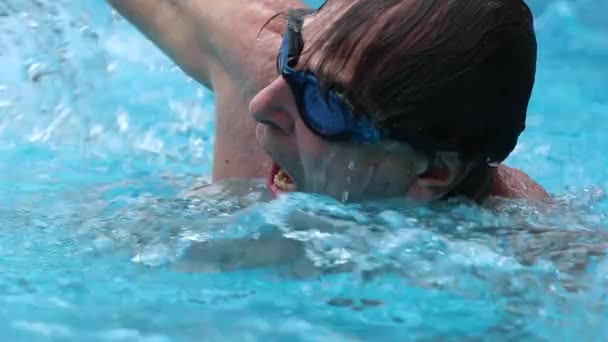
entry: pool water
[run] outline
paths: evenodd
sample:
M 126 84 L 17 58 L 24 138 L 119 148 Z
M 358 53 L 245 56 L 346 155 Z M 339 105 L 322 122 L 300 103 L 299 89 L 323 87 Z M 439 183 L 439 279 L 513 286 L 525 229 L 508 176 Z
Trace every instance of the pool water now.
M 397 201 L 345 205 L 320 196 L 295 194 L 270 201 L 262 181 L 235 181 L 210 185 L 214 123 L 213 94 L 188 78 L 140 34 L 100 1 L 7 0 L 0 2 L 0 298 L 0 339 L 10 341 L 361 341 L 452 340 L 599 341 L 608 339 L 608 260 L 602 256 L 608 243 L 605 190 L 608 186 L 607 162 L 608 98 L 608 23 L 605 19 L 608 0 L 529 0 L 535 14 L 540 48 L 538 78 L 529 114 L 528 128 L 508 163 L 529 173 L 556 197 L 554 204 L 496 200 L 495 211 L 456 201 L 424 207 Z

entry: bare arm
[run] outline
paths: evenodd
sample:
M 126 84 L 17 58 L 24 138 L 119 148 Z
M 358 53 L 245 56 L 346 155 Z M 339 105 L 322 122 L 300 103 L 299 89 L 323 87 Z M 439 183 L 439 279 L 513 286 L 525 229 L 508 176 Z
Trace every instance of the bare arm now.
M 306 6 L 297 0 L 129 0 L 107 0 L 113 7 L 158 46 L 188 74 L 204 85 L 216 90 L 221 78 L 226 77 L 241 84 L 246 80 L 249 90 L 253 91 L 269 81 L 266 76 L 274 67 L 269 68 L 268 59 L 276 55 L 277 44 L 282 33 L 282 23 L 271 23 L 264 32 L 263 39 L 256 40 L 258 33 L 267 20 L 276 14 L 290 8 Z
M 196 28 L 194 20 L 185 6 L 189 1 L 171 0 L 107 0 L 113 7 L 133 24 L 181 67 L 187 73 L 207 87 L 211 87 L 210 77 L 212 65 L 216 59 L 211 50 L 206 48 L 209 44 L 203 41 L 198 41 L 196 37 Z
M 256 124 L 248 112 L 248 105 L 252 98 L 276 77 L 276 58 L 285 24 L 280 20 L 271 22 L 258 38 L 259 31 L 270 18 L 289 9 L 307 7 L 299 0 L 108 0 L 111 5 L 137 27 L 193 78 L 214 91 L 216 102 L 216 125 L 213 179 L 265 177 L 270 169 L 271 161 L 256 142 L 255 129 Z

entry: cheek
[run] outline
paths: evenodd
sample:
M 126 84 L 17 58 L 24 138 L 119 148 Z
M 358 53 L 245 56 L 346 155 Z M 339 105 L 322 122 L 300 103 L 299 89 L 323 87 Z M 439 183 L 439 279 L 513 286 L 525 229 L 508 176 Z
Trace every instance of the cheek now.
M 320 138 L 311 131 L 300 119 L 297 119 L 295 125 L 296 136 L 298 148 L 301 154 L 302 155 L 314 160 L 322 158 L 325 153 L 327 149 L 327 143 Z

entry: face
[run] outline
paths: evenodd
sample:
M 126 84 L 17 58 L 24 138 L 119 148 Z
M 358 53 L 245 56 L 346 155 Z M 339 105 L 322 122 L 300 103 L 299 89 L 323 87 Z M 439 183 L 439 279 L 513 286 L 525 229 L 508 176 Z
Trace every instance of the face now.
M 250 112 L 258 123 L 256 134 L 258 142 L 273 160 L 276 165 L 269 172 L 269 186 L 274 192 L 295 191 L 318 193 L 328 195 L 343 201 L 355 201 L 365 199 L 406 196 L 413 182 L 427 167 L 428 160 L 406 143 L 385 140 L 365 142 L 329 139 L 313 131 L 309 121 L 304 120 L 294 92 L 299 90 L 291 86 L 284 76 L 279 75 L 274 81 L 260 92 L 250 103 Z M 323 29 L 317 23 L 327 23 L 327 18 L 317 18 L 318 14 L 304 23 L 302 34 L 305 44 Z M 309 58 L 300 58 L 300 64 L 294 65 L 294 69 L 305 70 L 315 73 L 314 55 Z M 348 73 L 346 68 L 342 76 L 347 79 Z M 316 117 L 324 114 L 316 112 Z

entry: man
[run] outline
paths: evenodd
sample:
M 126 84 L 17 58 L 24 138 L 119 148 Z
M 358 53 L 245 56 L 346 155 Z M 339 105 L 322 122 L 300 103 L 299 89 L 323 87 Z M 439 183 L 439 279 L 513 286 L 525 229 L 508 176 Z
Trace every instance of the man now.
M 301 191 L 326 194 L 342 200 L 355 200 L 402 196 L 424 202 L 455 196 L 465 196 L 480 202 L 491 195 L 537 199 L 547 198 L 546 192 L 523 173 L 499 164 L 509 155 L 525 125 L 526 112 L 535 77 L 536 43 L 530 10 L 521 0 L 329 0 L 317 11 L 307 10 L 305 4 L 294 0 L 108 0 L 112 5 L 153 41 L 192 77 L 216 93 L 216 144 L 213 175 L 215 180 L 230 178 L 268 177 L 271 192 Z

